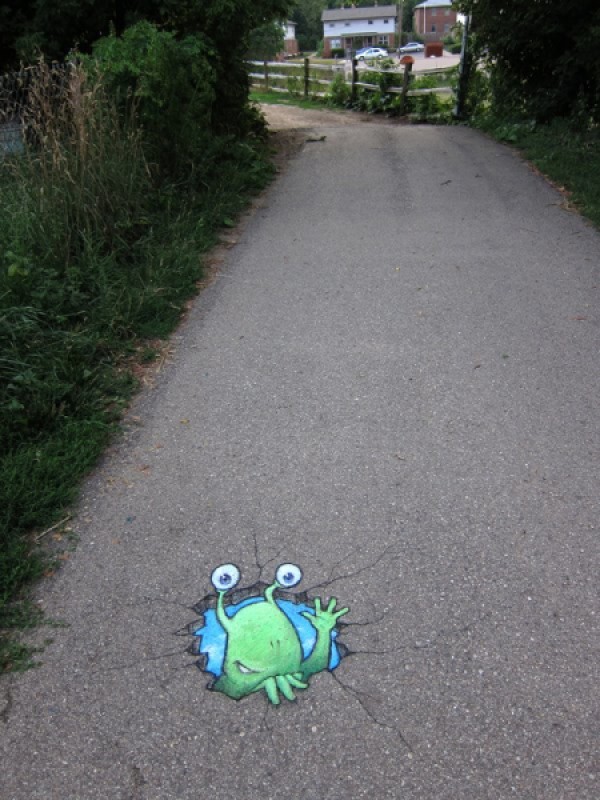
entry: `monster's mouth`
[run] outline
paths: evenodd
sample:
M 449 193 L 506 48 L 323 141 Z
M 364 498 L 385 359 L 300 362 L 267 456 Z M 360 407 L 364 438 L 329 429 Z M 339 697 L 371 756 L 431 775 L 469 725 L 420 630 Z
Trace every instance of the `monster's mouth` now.
M 255 670 L 245 665 L 240 661 L 236 661 L 235 664 L 241 674 L 259 674 L 260 670 Z

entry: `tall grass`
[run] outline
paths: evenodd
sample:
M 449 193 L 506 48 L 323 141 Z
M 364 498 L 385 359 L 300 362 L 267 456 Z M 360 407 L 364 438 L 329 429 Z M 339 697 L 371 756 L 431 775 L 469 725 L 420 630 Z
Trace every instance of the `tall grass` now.
M 570 203 L 591 220 L 596 226 L 600 228 L 600 129 L 594 124 L 589 125 L 577 118 L 558 119 L 546 124 L 491 118 L 477 120 L 478 126 L 500 140 L 518 148 L 528 160 L 563 190 Z
M 201 253 L 213 243 L 218 227 L 242 208 L 248 193 L 263 186 L 271 172 L 266 162 L 248 142 L 213 142 L 220 168 L 196 176 L 195 182 L 175 183 L 148 160 L 143 128 L 138 124 L 135 102 L 117 108 L 99 77 L 90 82 L 81 68 L 71 67 L 58 89 L 53 73 L 42 66 L 30 94 L 26 121 L 28 134 L 24 155 L 0 163 L 0 635 L 10 630 L 16 617 L 22 620 L 22 589 L 45 569 L 46 557 L 34 547 L 33 529 L 50 525 L 76 496 L 78 483 L 95 461 L 112 434 L 121 409 L 134 385 L 122 363 L 141 339 L 166 336 L 179 319 L 184 301 L 193 293 L 202 274 Z M 4 636 L 0 651 L 0 669 L 11 666 L 20 650 Z

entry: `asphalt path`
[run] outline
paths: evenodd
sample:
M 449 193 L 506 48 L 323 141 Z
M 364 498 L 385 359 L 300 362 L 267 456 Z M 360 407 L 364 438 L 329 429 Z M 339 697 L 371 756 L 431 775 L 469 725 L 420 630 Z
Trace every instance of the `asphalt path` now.
M 410 800 L 597 800 L 598 790 L 598 452 L 600 235 L 570 208 L 566 199 L 510 150 L 469 129 L 381 124 L 297 112 L 303 144 L 238 233 L 213 282 L 203 291 L 174 337 L 170 355 L 131 409 L 123 433 L 87 484 L 72 528 L 80 541 L 60 571 L 37 591 L 49 618 L 64 624 L 33 635 L 50 639 L 38 669 L 2 680 L 0 698 L 1 800 L 232 800 L 351 800 L 364 797 Z M 293 561 L 305 572 L 300 588 L 349 608 L 339 639 L 352 651 L 335 671 L 315 674 L 296 700 L 272 707 L 263 691 L 236 701 L 206 688 L 209 677 L 195 666 L 184 627 L 198 616 L 190 607 L 211 591 L 210 573 L 225 561 L 239 565 L 243 585 L 272 580 L 277 564 Z

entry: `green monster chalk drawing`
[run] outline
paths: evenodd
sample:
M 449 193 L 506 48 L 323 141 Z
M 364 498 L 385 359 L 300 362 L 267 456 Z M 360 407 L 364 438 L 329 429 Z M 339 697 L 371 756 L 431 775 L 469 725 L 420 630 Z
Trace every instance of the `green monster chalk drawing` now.
M 234 564 L 224 564 L 213 571 L 211 581 L 217 592 L 216 607 L 203 610 L 203 625 L 190 629 L 196 639 L 192 652 L 204 656 L 202 668 L 216 678 L 210 687 L 236 700 L 264 689 L 269 701 L 275 705 L 280 704 L 280 694 L 291 701 L 295 700 L 295 691 L 307 689 L 309 678 L 320 671 L 335 669 L 342 659 L 337 642 L 338 620 L 348 612 L 348 608 L 335 610 L 337 599 L 331 598 L 326 608 L 317 597 L 312 605 L 296 597 L 273 596 L 297 585 L 303 579 L 300 568 L 291 564 L 283 564 L 276 570 L 275 581 L 264 590 L 264 595 L 250 596 L 237 603 L 225 604 L 225 595 L 239 583 L 240 573 Z

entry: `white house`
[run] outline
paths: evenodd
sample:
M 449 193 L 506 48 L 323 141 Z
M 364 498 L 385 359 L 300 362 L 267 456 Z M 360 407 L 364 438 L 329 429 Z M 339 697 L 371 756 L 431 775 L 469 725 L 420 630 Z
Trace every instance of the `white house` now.
M 299 53 L 298 43 L 296 39 L 296 23 L 289 20 L 281 24 L 284 30 L 284 52 L 286 56 L 295 55 Z
M 376 5 L 371 7 L 355 8 L 327 9 L 322 12 L 323 32 L 324 43 L 323 57 L 331 57 L 332 49 L 354 50 L 370 46 L 378 46 L 388 48 L 395 48 L 397 40 L 398 5 Z

